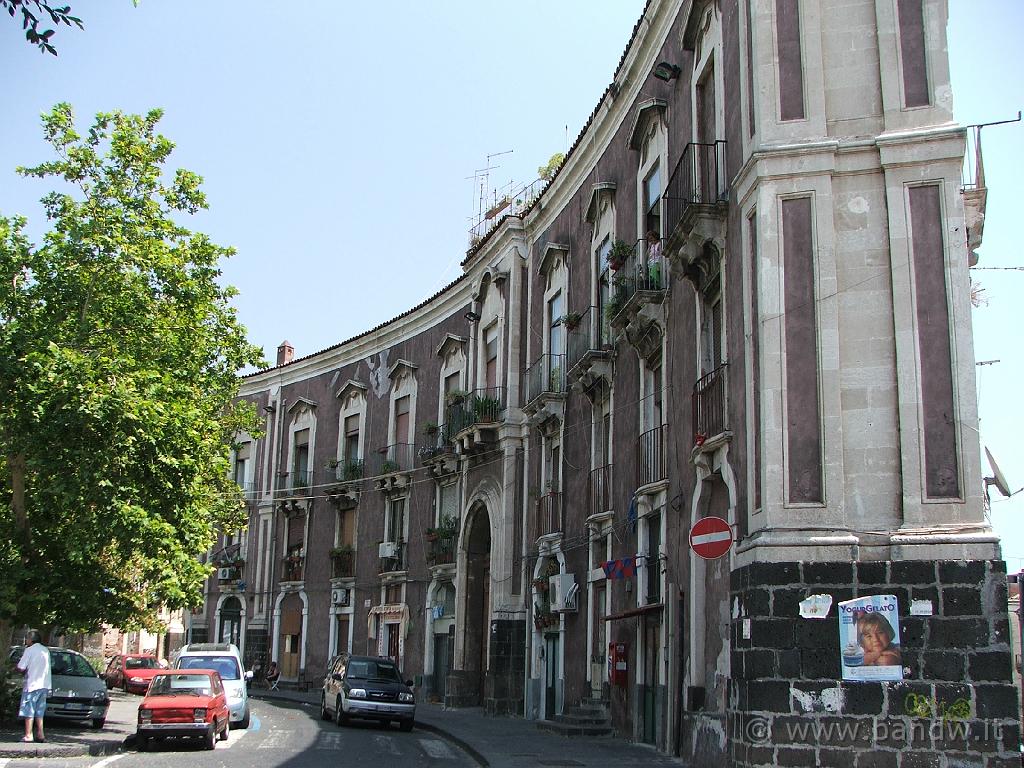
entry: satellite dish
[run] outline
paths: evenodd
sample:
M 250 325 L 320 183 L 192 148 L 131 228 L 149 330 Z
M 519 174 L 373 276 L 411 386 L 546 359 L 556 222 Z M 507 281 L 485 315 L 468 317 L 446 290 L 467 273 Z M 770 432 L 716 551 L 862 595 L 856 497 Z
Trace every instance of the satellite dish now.
M 987 493 L 988 486 L 994 485 L 1001 494 L 1005 497 L 1009 497 L 1011 493 L 1008 482 L 996 462 L 990 451 L 986 446 L 985 451 L 991 469 L 993 473 L 993 477 L 985 477 L 984 481 Z

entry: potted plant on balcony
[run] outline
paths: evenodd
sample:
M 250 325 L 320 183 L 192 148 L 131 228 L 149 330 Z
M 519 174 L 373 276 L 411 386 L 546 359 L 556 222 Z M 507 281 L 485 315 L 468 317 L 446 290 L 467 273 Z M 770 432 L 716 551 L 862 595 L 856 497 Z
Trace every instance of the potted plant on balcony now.
M 631 247 L 626 241 L 617 238 L 613 243 L 609 252 L 608 259 L 608 263 L 611 269 L 616 271 L 622 268 L 633 251 Z
M 579 325 L 582 318 L 582 314 L 578 312 L 570 312 L 561 317 L 558 322 L 570 331 L 575 330 Z
M 446 394 L 445 399 L 446 405 L 451 406 L 460 405 L 466 402 L 470 395 L 468 391 L 455 389 Z
M 433 436 L 437 434 L 439 430 L 439 426 L 435 422 L 429 421 L 423 427 L 424 434 L 428 436 Z
M 354 481 L 362 479 L 364 472 L 364 462 L 361 460 L 354 460 L 344 464 L 341 471 L 341 478 L 345 481 Z

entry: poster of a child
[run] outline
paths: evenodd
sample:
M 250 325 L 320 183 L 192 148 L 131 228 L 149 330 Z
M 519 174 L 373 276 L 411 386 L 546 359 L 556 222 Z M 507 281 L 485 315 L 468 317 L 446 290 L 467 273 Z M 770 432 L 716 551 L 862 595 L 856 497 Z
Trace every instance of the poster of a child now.
M 842 679 L 847 680 L 903 680 L 903 674 L 897 601 L 895 595 L 874 595 L 839 603 L 839 634 L 842 669 Z

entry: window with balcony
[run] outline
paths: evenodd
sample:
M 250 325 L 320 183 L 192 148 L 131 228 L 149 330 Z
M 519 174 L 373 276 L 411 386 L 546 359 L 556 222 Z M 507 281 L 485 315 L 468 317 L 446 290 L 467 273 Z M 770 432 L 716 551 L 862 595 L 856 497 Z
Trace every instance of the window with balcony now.
M 646 558 L 645 556 L 644 561 L 645 603 L 650 604 L 660 603 L 662 598 L 661 581 L 661 515 L 658 511 L 644 516 Z
M 299 581 L 303 579 L 303 571 L 305 551 L 306 515 L 292 515 L 286 518 L 286 549 L 282 572 L 282 581 Z
M 291 485 L 292 489 L 305 489 L 311 485 L 310 470 L 310 429 L 302 429 L 293 432 L 292 460 L 290 474 L 292 480 Z
M 561 464 L 561 451 L 560 438 L 549 435 L 544 437 L 542 476 L 542 486 L 537 505 L 537 524 L 538 536 L 562 531 L 562 496 L 560 490 Z
M 390 368 L 388 375 L 392 382 L 392 388 L 390 398 L 390 419 L 388 429 L 389 441 L 387 445 L 378 447 L 377 455 L 378 462 L 373 475 L 384 475 L 412 470 L 415 463 L 415 442 L 413 429 L 416 406 L 417 384 L 415 374 L 416 366 L 404 360 L 400 360 Z
M 499 351 L 497 322 L 483 331 L 483 386 L 489 390 L 496 388 L 498 384 L 498 363 Z
M 611 490 L 611 468 L 612 464 L 611 451 L 611 416 L 609 399 L 605 397 L 596 402 L 593 409 L 591 473 L 589 487 L 589 515 L 604 513 L 612 509 Z
M 233 477 L 236 483 L 247 497 L 253 491 L 252 480 L 249 473 L 252 445 L 250 441 L 246 441 L 239 444 L 235 452 L 235 456 Z
M 385 520 L 384 542 L 381 547 L 382 571 L 391 571 L 404 570 L 405 564 L 405 543 L 407 539 L 406 525 L 407 521 L 406 509 L 407 505 L 407 497 L 389 498 L 387 505 Z
M 643 219 L 643 231 L 640 236 L 644 236 L 650 232 L 654 232 L 660 237 L 662 233 L 661 226 L 661 179 L 660 164 L 657 160 L 644 179 L 642 187 L 643 197 L 642 201 Z
M 638 447 L 638 485 L 642 486 L 661 481 L 667 477 L 665 460 L 666 430 L 663 420 L 664 416 L 663 399 L 665 387 L 662 361 L 659 355 L 656 359 L 645 361 L 643 368 L 643 400 L 641 410 L 641 431 Z
M 365 430 L 366 408 L 366 386 L 350 379 L 337 394 L 341 404 L 339 414 L 339 442 L 337 458 L 338 462 L 335 479 L 339 481 L 348 482 L 360 480 L 364 475 L 365 448 L 362 440 Z
M 700 264 L 698 288 L 699 315 L 700 329 L 698 343 L 699 378 L 695 384 L 692 396 L 693 406 L 694 438 L 697 445 L 725 430 L 725 392 L 726 346 L 723 295 L 721 280 L 721 260 L 716 249 L 710 243 L 705 245 Z

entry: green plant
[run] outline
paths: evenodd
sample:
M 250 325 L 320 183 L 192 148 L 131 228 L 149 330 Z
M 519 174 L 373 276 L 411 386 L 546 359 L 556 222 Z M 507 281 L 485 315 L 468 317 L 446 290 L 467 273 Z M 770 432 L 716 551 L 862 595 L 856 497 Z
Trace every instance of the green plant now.
M 582 314 L 577 312 L 571 312 L 562 316 L 558 319 L 558 323 L 563 325 L 569 330 L 574 330 L 579 324 L 582 318 Z
M 501 403 L 499 399 L 495 397 L 475 396 L 473 400 L 473 410 L 476 417 L 477 421 L 487 421 L 496 420 L 497 416 L 501 409 Z
M 341 479 L 345 481 L 352 481 L 362 479 L 364 472 L 364 462 L 361 460 L 355 460 L 345 464 L 341 472 Z
M 345 544 L 332 548 L 329 552 L 329 557 L 333 558 L 344 557 L 353 553 L 355 548 L 350 544 Z
M 445 514 L 441 518 L 436 529 L 439 533 L 450 533 L 458 530 L 459 524 L 458 518 L 453 515 Z
M 399 471 L 400 467 L 398 463 L 394 461 L 390 460 L 386 460 L 382 463 L 381 470 L 381 474 L 387 474 L 397 472 Z
M 326 468 L 330 469 L 334 469 L 338 467 L 342 462 L 337 458 L 329 458 L 325 464 Z
M 434 435 L 438 433 L 439 427 L 437 424 L 431 421 L 426 423 L 423 428 L 424 433 L 427 435 Z
M 562 372 L 559 366 L 551 367 L 550 374 L 550 385 L 549 390 L 552 392 L 561 392 L 563 388 L 562 385 Z
M 462 390 L 452 390 L 446 394 L 445 399 L 446 405 L 456 405 L 464 403 L 469 398 L 470 394 L 468 391 Z
M 613 243 L 609 252 L 608 259 L 609 264 L 613 270 L 620 269 L 625 263 L 632 253 L 632 247 L 625 241 L 617 238 Z

